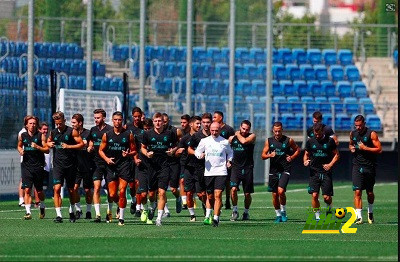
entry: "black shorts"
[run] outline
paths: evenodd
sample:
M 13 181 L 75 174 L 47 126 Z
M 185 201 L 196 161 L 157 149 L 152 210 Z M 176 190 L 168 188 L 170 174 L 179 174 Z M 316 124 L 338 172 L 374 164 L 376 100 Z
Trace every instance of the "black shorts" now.
M 141 193 L 146 192 L 149 190 L 149 175 L 147 166 L 145 164 L 141 163 L 140 165 L 136 167 L 136 171 L 138 172 L 134 173 L 137 175 L 137 179 L 139 183 L 137 193 Z
M 320 187 L 323 195 L 333 196 L 333 190 L 332 173 L 318 173 L 311 171 L 309 181 L 308 193 L 311 194 L 315 192 L 319 193 Z
M 224 191 L 226 184 L 227 176 L 204 176 L 205 181 L 206 185 L 206 190 L 208 194 L 213 194 L 214 192 L 214 190 L 220 190 Z
M 199 193 L 206 192 L 206 185 L 204 173 L 205 168 L 203 167 L 194 167 L 194 173 L 197 178 L 198 184 L 196 189 L 196 193 Z
M 358 190 L 365 190 L 368 192 L 373 192 L 373 188 L 375 184 L 375 179 L 376 173 L 374 168 L 368 168 L 362 167 L 355 165 L 353 165 L 352 173 L 353 191 Z
M 284 188 L 286 192 L 286 190 L 290 177 L 290 173 L 288 172 L 283 172 L 281 173 L 269 174 L 268 191 L 269 192 L 278 192 L 278 187 Z
M 106 182 L 109 183 L 113 181 L 116 181 L 120 178 L 128 182 L 129 182 L 133 181 L 133 177 L 131 161 L 127 161 L 122 163 L 114 165 L 107 165 L 107 169 Z
M 236 166 L 232 166 L 231 173 L 230 184 L 231 188 L 235 187 L 239 189 L 240 183 L 242 183 L 244 193 L 254 193 L 253 172 L 253 166 L 251 166 L 243 168 Z
M 180 163 L 180 179 L 184 179 L 185 175 L 186 166 L 184 164 Z
M 93 181 L 100 180 L 100 181 L 104 179 L 102 178 L 106 178 L 107 174 L 107 172 L 106 165 L 97 165 L 95 170 L 93 174 Z
M 156 166 L 152 165 L 154 166 L 148 166 L 149 177 L 149 181 L 148 190 L 150 191 L 154 191 L 158 189 L 159 188 L 166 190 L 167 190 L 171 177 L 171 171 L 170 167 L 165 165 L 161 166 Z
M 205 191 L 204 177 L 203 175 L 200 180 L 198 173 L 196 173 L 196 171 L 195 167 L 189 166 L 187 166 L 184 171 L 184 191 L 187 192 L 193 192 L 200 193 Z
M 93 174 L 90 172 L 84 172 L 78 171 L 77 174 L 75 182 L 75 184 L 77 184 L 80 186 L 83 179 L 83 188 L 85 189 L 89 189 L 93 188 Z
M 174 188 L 178 188 L 179 187 L 179 183 L 181 170 L 180 163 L 176 161 L 175 161 L 171 163 L 170 168 L 171 177 L 170 180 L 170 187 Z
M 21 174 L 22 182 L 21 189 L 30 188 L 32 189 L 33 184 L 38 192 L 43 191 L 43 183 L 46 171 L 41 167 L 32 168 L 28 168 L 23 164 L 21 164 Z
M 76 180 L 77 170 L 76 166 L 65 167 L 61 167 L 54 165 L 53 170 L 53 183 L 54 185 L 59 184 L 64 185 L 64 179 L 65 179 L 67 187 L 68 188 L 74 188 L 75 182 Z

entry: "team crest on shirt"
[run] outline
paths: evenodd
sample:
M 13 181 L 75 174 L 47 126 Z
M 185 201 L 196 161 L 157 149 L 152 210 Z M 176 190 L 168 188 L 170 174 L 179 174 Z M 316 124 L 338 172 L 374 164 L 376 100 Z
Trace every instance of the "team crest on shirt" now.
M 122 143 L 125 143 L 126 142 L 126 138 L 122 138 Z
M 68 140 L 69 138 L 69 136 L 67 135 L 65 135 L 65 140 Z
M 316 147 L 316 145 L 314 145 L 311 147 L 315 149 Z
M 111 139 L 107 142 L 113 142 L 113 139 Z
M 355 137 L 354 136 L 352 140 L 355 141 L 358 139 Z
M 27 139 L 23 139 L 25 140 L 22 142 L 27 143 L 28 142 Z
M 368 139 L 365 135 L 363 138 L 364 142 L 367 142 L 367 138 Z
M 93 137 L 97 137 L 97 134 L 95 133 L 92 134 Z
M 326 149 L 327 148 L 327 144 L 323 144 L 323 148 Z
M 282 146 L 284 148 L 286 148 L 286 143 L 283 143 Z
M 234 143 L 235 144 L 239 143 L 235 140 Z
M 164 136 L 163 140 L 166 141 L 168 140 L 167 136 Z
M 156 139 L 154 138 L 152 138 L 151 141 L 156 141 Z
M 35 138 L 34 140 L 35 144 L 37 142 L 37 138 Z
M 225 135 L 225 131 L 222 131 L 221 134 L 223 137 Z
M 275 145 L 271 144 L 271 148 L 275 147 L 273 146 Z

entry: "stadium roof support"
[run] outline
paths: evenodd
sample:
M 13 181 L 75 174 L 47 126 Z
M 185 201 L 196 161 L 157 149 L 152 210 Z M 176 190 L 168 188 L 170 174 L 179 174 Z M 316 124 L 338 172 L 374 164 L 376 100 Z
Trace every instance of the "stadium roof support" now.
M 34 0 L 29 0 L 28 13 L 28 62 L 27 69 L 28 73 L 27 92 L 27 114 L 29 115 L 33 115 L 34 102 L 33 99 L 34 81 L 33 83 L 34 71 L 34 66 L 33 62 L 34 56 Z
M 191 109 L 192 107 L 191 99 L 192 89 L 192 44 L 193 22 L 193 0 L 188 0 L 187 3 L 187 49 L 186 66 L 187 64 L 186 71 L 186 100 L 185 113 L 191 115 L 192 115 Z
M 234 101 L 235 79 L 235 17 L 236 9 L 235 0 L 230 0 L 230 14 L 229 37 L 229 47 L 230 51 L 229 64 L 229 102 L 228 121 L 227 121 L 230 126 L 234 126 Z
M 139 52 L 140 50 L 139 59 L 139 107 L 143 110 L 145 110 L 144 97 L 145 74 L 145 26 L 146 4 L 146 0 L 141 0 L 140 3 L 140 37 L 139 35 L 140 41 L 140 45 Z
M 92 51 L 93 43 L 92 39 L 93 33 L 93 1 L 91 0 L 87 0 L 87 31 L 86 52 L 86 90 L 92 90 Z

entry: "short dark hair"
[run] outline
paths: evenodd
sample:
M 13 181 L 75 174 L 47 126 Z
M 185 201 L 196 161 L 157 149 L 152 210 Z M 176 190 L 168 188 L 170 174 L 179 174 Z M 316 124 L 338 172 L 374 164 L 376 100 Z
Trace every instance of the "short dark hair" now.
M 365 118 L 361 115 L 357 115 L 354 119 L 354 122 L 359 122 L 360 121 L 365 122 Z
M 312 116 L 314 116 L 312 117 L 318 120 L 318 121 L 322 121 L 322 113 L 319 111 L 315 111 Z
M 72 118 L 73 119 L 77 120 L 78 122 L 82 122 L 83 123 L 84 122 L 84 118 L 83 115 L 82 115 L 78 113 L 77 113 L 73 115 Z
M 181 119 L 183 119 L 189 122 L 191 118 L 188 114 L 185 114 L 181 116 Z
M 318 122 L 317 124 L 316 122 L 313 126 L 314 133 L 315 132 L 323 131 L 323 129 L 324 128 L 323 124 Z
M 144 122 L 143 120 L 143 126 L 146 126 L 153 127 L 153 123 L 152 119 L 148 118 L 145 118 Z
M 248 125 L 251 129 L 251 122 L 248 120 L 243 120 L 240 125 L 241 126 L 243 125 L 241 124 L 245 124 Z
M 103 117 L 106 117 L 106 111 L 103 109 L 95 109 L 93 112 L 93 114 L 102 114 Z
M 201 117 L 201 119 L 203 119 L 207 118 L 211 121 L 212 121 L 212 117 L 210 113 L 203 113 Z
M 50 127 L 48 126 L 50 125 L 46 122 L 41 122 L 39 125 L 39 129 L 40 129 L 44 126 Z
M 273 127 L 283 127 L 283 126 L 282 122 L 278 121 L 276 121 L 275 123 L 274 121 Z
M 119 116 L 123 117 L 123 116 L 122 112 L 118 111 L 114 112 L 112 116 L 114 117 L 115 116 Z
M 197 116 L 193 116 L 191 117 L 189 122 L 191 123 L 197 121 L 201 121 L 201 117 Z
M 60 111 L 55 112 L 52 116 L 53 120 L 64 120 L 65 118 L 64 113 Z
M 224 116 L 224 115 L 222 111 L 214 111 L 214 114 L 217 114 L 221 116 L 223 120 Z
M 132 115 L 136 112 L 140 112 L 138 113 L 143 114 L 143 112 L 140 107 L 134 107 L 132 110 Z

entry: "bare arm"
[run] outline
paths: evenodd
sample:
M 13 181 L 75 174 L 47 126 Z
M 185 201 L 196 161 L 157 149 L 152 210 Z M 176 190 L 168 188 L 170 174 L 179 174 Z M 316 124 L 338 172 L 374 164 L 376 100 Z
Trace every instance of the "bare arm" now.
M 115 158 L 109 158 L 106 156 L 104 151 L 105 151 L 107 145 L 107 141 L 106 134 L 103 134 L 102 140 L 99 149 L 99 156 L 108 164 L 114 164 L 113 159 Z
M 293 155 L 289 156 L 286 157 L 288 158 L 286 158 L 288 162 L 290 162 L 294 159 L 298 157 L 300 154 L 300 149 L 297 145 L 292 138 L 290 138 L 289 143 L 290 146 L 294 152 Z
M 304 166 L 308 166 L 310 162 L 309 153 L 306 149 L 303 157 L 303 162 Z
M 238 130 L 235 134 L 237 137 L 240 143 L 245 144 L 255 143 L 256 137 L 256 135 L 254 133 L 245 138 L 245 137 L 242 136 Z
M 23 156 L 24 152 L 22 140 L 20 136 L 19 135 L 18 140 L 17 149 L 20 155 Z
M 371 139 L 374 146 L 375 147 L 368 147 L 364 144 L 361 141 L 359 144 L 359 149 L 362 150 L 377 154 L 379 154 L 382 152 L 382 148 L 381 143 L 379 140 L 378 135 L 377 136 L 376 132 L 372 132 L 371 135 Z
M 275 157 L 276 154 L 275 151 L 274 151 L 270 153 L 269 152 L 269 146 L 268 139 L 266 139 L 263 150 L 261 156 L 262 159 L 265 160 L 269 158 Z
M 72 136 L 74 139 L 76 143 L 75 145 L 69 145 L 65 143 L 62 143 L 61 146 L 65 149 L 82 149 L 84 147 L 84 143 L 81 137 L 78 132 L 79 131 L 73 130 L 72 132 Z
M 334 156 L 329 164 L 324 164 L 323 167 L 326 171 L 330 170 L 339 159 L 339 153 L 337 149 L 334 149 L 333 154 L 334 152 Z
M 44 134 L 42 134 L 41 138 L 42 142 L 42 146 L 37 145 L 36 143 L 32 142 L 32 147 L 39 150 L 44 153 L 49 153 L 49 148 L 46 142 L 46 138 Z
M 350 139 L 349 146 L 349 150 L 353 153 L 355 152 L 355 148 L 354 141 L 351 139 L 353 139 L 352 134 L 352 132 L 350 132 Z
M 129 139 L 129 150 L 125 151 L 122 151 L 126 153 L 123 153 L 123 157 L 130 156 L 134 157 L 137 153 L 136 146 L 134 140 L 134 138 L 132 134 L 130 134 Z

